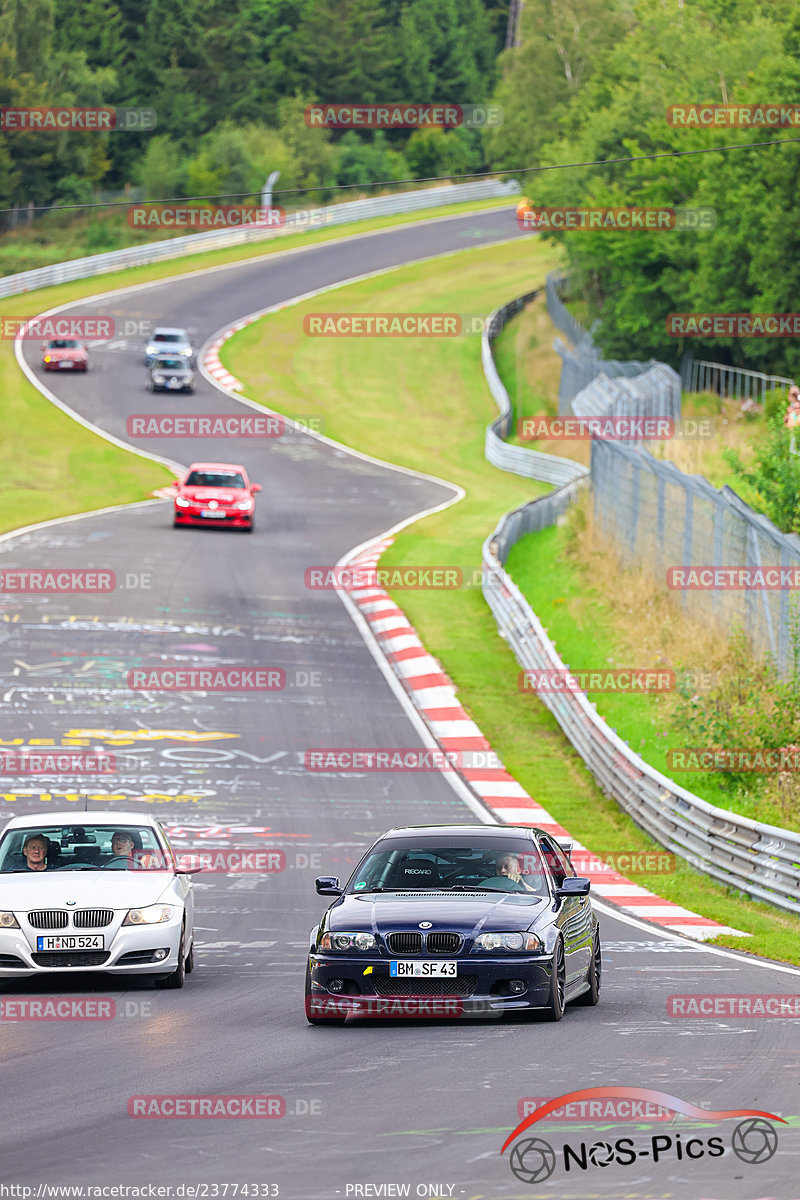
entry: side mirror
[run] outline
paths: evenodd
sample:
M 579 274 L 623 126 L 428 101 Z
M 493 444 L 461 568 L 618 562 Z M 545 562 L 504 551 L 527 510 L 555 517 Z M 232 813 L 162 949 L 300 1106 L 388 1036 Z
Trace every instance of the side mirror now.
M 578 877 L 566 877 L 556 891 L 557 896 L 585 896 L 589 894 L 591 886 L 591 882 L 588 878 Z
M 253 494 L 258 493 L 262 491 L 262 485 L 258 484 L 253 484 L 250 489 Z
M 316 892 L 320 895 L 327 895 L 338 896 L 342 894 L 343 890 L 340 885 L 338 877 L 318 877 L 315 881 Z
M 187 854 L 177 856 L 175 873 L 179 875 L 190 875 L 198 873 L 204 869 L 204 863 L 197 855 Z

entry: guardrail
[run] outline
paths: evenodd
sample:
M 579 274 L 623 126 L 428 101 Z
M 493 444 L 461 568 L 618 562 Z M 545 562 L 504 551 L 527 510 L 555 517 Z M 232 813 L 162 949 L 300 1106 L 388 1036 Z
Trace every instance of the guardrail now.
M 540 288 L 494 310 L 484 325 L 481 350 L 484 375 L 501 414 L 487 426 L 485 441 L 485 456 L 491 464 L 503 470 L 540 481 L 562 485 L 588 474 L 588 469 L 575 461 L 523 447 L 508 444 L 504 439 L 508 437 L 513 417 L 513 406 L 494 363 L 492 344 L 510 318 L 542 292 Z
M 150 243 L 76 259 L 0 278 L 0 298 L 27 292 L 35 289 L 103 274 L 122 269 L 261 240 L 277 236 L 286 229 L 299 231 L 349 223 L 375 217 L 423 210 L 458 203 L 513 196 L 521 190 L 517 181 L 492 180 L 420 190 L 346 202 L 287 216 L 286 224 L 279 229 L 254 226 L 245 228 L 214 230 Z
M 714 806 L 680 786 L 645 762 L 604 722 L 583 692 L 538 693 L 601 787 L 649 836 L 696 868 L 724 884 L 791 913 L 800 914 L 800 834 L 744 817 Z M 527 533 L 550 527 L 574 500 L 587 481 L 585 470 L 552 493 L 506 513 L 482 547 L 482 591 L 502 635 L 525 671 L 546 669 L 569 673 L 531 606 L 503 567 L 512 546 Z M 497 332 L 536 292 L 493 312 L 484 331 L 483 362 L 487 380 L 502 414 L 487 431 L 487 458 L 507 470 L 516 470 L 513 457 L 501 456 L 490 435 L 496 427 L 508 429 L 511 405 L 492 358 L 490 332 L 494 324 Z M 541 469 L 537 459 L 550 457 L 539 454 L 532 464 Z M 558 459 L 557 473 L 566 460 Z M 531 468 L 519 473 L 533 475 Z

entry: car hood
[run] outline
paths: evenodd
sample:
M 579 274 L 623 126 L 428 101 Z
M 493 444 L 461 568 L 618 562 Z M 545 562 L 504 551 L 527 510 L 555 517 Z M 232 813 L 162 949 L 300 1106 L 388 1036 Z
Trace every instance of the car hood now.
M 172 875 L 168 872 L 115 870 L 104 871 L 61 871 L 0 875 L 0 910 L 27 911 L 42 908 L 64 908 L 70 900 L 69 908 L 105 907 L 118 909 L 143 906 L 157 902 L 171 883 Z
M 221 504 L 232 504 L 249 497 L 250 493 L 247 489 L 225 488 L 212 488 L 201 486 L 189 486 L 180 488 L 179 495 L 188 499 L 200 501 L 216 500 Z
M 380 893 L 361 896 L 346 896 L 329 910 L 326 920 L 326 929 L 333 931 L 365 931 L 386 933 L 398 930 L 417 930 L 421 921 L 430 921 L 432 929 L 455 930 L 468 937 L 479 932 L 527 930 L 548 907 L 548 902 L 532 895 L 503 892 L 446 893 L 413 891 L 402 893 Z

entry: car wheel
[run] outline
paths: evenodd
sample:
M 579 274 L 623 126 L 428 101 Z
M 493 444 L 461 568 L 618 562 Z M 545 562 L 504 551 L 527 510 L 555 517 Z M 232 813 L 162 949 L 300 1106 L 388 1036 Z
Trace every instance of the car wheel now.
M 188 394 L 194 394 L 195 389 L 193 385 L 192 386 L 188 386 L 185 390 Z
M 592 954 L 592 959 L 586 981 L 590 984 L 589 990 L 581 995 L 575 1002 L 577 1005 L 594 1006 L 598 1004 L 600 995 L 602 964 L 602 957 L 599 932 L 595 936 Z
M 186 974 L 190 974 L 194 969 L 195 964 L 194 961 L 194 944 L 193 942 L 185 962 L 185 970 Z
M 305 1012 L 308 1023 L 312 1025 L 329 1025 L 327 1026 L 343 1025 L 346 1018 L 342 1017 L 316 1016 L 311 1014 L 311 1004 L 312 1000 L 310 968 L 309 966 L 306 973 L 305 992 Z
M 250 524 L 244 527 L 244 532 L 248 533 L 252 533 L 254 528 L 254 524 L 252 521 Z
M 559 938 L 554 952 L 551 978 L 550 991 L 546 1008 L 546 1013 L 549 1020 L 554 1021 L 560 1021 L 564 1013 L 565 979 L 566 975 L 563 942 Z
M 156 988 L 175 989 L 184 988 L 186 973 L 185 946 L 185 924 L 182 929 L 178 953 L 178 965 L 172 973 L 166 976 L 159 976 L 155 978 L 155 984 Z

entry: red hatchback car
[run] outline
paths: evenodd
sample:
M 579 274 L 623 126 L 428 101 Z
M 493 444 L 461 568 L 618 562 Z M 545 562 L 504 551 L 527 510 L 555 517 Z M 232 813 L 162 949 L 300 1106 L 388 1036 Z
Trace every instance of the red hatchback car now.
M 243 466 L 220 463 L 196 463 L 191 465 L 184 479 L 177 482 L 178 490 L 175 500 L 173 526 L 215 526 L 238 528 L 250 532 L 253 528 L 255 504 L 254 495 L 262 490 L 260 484 L 251 484 Z
M 70 370 L 84 372 L 88 369 L 88 353 L 85 346 L 80 341 L 73 339 L 54 339 L 42 344 L 43 359 L 42 364 L 45 370 Z

